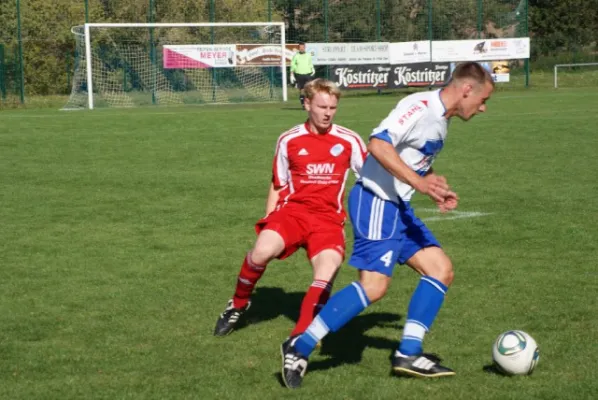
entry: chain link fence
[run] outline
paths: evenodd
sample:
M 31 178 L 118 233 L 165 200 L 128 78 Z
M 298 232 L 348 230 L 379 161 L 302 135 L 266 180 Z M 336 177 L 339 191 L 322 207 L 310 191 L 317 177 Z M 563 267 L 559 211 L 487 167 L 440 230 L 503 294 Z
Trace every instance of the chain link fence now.
M 598 0 L 578 0 L 589 8 L 578 10 L 579 18 L 585 18 L 583 25 L 574 20 L 560 30 L 561 18 L 558 26 L 543 25 L 547 19 L 533 13 L 534 0 L 499 0 L 203 0 L 52 0 L 15 0 L 10 2 L 0 2 L 0 107 L 12 104 L 28 103 L 35 98 L 51 99 L 57 96 L 64 98 L 70 91 L 76 57 L 75 41 L 71 32 L 71 27 L 88 22 L 229 22 L 284 21 L 287 27 L 287 42 L 351 42 L 435 40 L 449 40 L 532 36 L 531 85 L 548 85 L 551 81 L 552 67 L 558 63 L 598 62 L 595 33 L 598 23 Z M 525 75 L 526 67 L 522 62 L 512 86 L 523 87 L 528 83 Z M 579 84 L 594 85 L 596 81 L 583 78 Z M 326 67 L 317 72 L 326 75 Z

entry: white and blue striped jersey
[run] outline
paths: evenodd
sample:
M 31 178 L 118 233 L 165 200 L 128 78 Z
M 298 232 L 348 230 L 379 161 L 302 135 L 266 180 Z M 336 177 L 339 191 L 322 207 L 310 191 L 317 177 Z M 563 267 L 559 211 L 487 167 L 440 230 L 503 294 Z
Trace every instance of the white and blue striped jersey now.
M 386 118 L 385 118 L 369 137 L 384 140 L 392 144 L 401 158 L 409 167 L 422 176 L 430 169 L 435 158 L 442 148 L 447 134 L 448 120 L 444 115 L 446 110 L 440 98 L 440 90 L 412 94 L 402 99 Z M 400 199 L 409 202 L 415 190 L 411 186 L 393 177 L 372 155 L 368 155 L 361 171 L 361 182 L 365 188 L 369 189 L 382 199 L 395 202 Z

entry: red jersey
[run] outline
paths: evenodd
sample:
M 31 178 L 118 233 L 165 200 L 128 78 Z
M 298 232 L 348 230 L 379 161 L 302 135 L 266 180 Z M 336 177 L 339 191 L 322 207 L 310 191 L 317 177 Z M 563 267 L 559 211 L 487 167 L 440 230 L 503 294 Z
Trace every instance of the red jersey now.
M 325 218 L 342 224 L 345 219 L 345 213 L 343 205 L 344 189 L 348 173 L 351 169 L 358 176 L 365 159 L 367 150 L 363 141 L 357 133 L 334 123 L 327 132 L 322 134 L 311 132 L 307 123 L 297 126 L 282 134 L 278 140 L 273 165 L 273 183 L 275 188 L 281 188 L 277 209 L 287 206 L 300 206 L 305 207 L 307 212 L 321 214 Z

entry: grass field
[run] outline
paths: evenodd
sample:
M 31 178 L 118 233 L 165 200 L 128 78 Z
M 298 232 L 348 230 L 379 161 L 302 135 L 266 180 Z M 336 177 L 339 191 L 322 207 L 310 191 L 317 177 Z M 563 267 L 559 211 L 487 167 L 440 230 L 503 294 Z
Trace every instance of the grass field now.
M 427 350 L 438 354 L 459 373 L 455 378 L 435 381 L 408 380 L 390 377 L 389 357 L 400 338 L 409 297 L 418 280 L 414 272 L 400 267 L 387 297 L 364 312 L 341 331 L 328 337 L 320 353 L 314 356 L 301 391 L 284 390 L 279 383 L 279 345 L 293 327 L 303 293 L 312 279 L 303 251 L 284 262 L 271 263 L 255 294 L 247 325 L 224 339 L 211 336 L 216 319 L 232 293 L 242 258 L 254 241 L 253 223 L 262 216 L 276 136 L 304 118 L 294 99 L 288 104 L 62 112 L 47 110 L 4 111 L 0 117 L 0 399 L 509 399 L 598 399 L 598 134 L 597 91 L 574 89 L 556 91 L 538 90 L 499 92 L 489 103 L 489 111 L 468 123 L 453 121 L 445 149 L 434 166 L 461 196 L 460 211 L 486 213 L 476 217 L 460 214 L 437 218 L 429 201 L 419 196 L 414 203 L 453 259 L 457 274 L 446 303 L 425 343 Z M 506 378 L 489 371 L 491 345 L 498 334 L 511 328 L 528 331 L 540 344 L 541 360 L 531 377 Z M 394 95 L 342 99 L 337 121 L 366 136 L 399 99 Z M 356 278 L 353 268 L 343 266 L 335 288 L 339 289 Z

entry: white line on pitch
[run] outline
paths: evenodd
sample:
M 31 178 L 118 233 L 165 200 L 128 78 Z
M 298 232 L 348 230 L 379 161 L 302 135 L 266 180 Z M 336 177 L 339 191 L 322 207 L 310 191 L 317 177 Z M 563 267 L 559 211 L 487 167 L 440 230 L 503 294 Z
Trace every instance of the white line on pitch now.
M 453 211 L 441 216 L 434 216 L 421 219 L 424 221 L 435 221 L 452 220 L 468 218 L 473 218 L 491 215 L 491 213 L 479 212 L 473 211 L 469 212 L 461 211 Z M 421 211 L 438 213 L 439 211 L 436 209 L 421 209 Z

